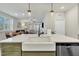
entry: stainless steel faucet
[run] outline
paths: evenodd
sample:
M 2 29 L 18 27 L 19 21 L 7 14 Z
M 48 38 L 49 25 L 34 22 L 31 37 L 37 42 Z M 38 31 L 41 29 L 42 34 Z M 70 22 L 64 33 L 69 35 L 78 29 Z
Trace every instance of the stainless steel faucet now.
M 38 36 L 39 38 L 41 34 L 40 31 L 40 25 L 39 23 L 38 32 Z

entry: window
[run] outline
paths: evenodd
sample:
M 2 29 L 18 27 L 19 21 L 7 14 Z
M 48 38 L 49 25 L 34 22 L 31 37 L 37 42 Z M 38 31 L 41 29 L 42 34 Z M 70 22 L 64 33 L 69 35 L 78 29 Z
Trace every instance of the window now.
M 11 22 L 14 20 L 7 19 L 3 17 L 0 16 L 0 30 L 12 30 L 12 25 L 10 24 L 14 24 Z
M 3 30 L 4 28 L 4 18 L 2 17 L 0 17 L 0 30 Z

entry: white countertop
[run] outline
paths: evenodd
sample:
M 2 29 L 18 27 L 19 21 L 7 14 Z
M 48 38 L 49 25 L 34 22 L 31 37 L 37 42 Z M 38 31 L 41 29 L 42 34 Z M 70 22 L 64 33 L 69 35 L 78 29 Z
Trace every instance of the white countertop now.
M 43 38 L 41 42 L 40 40 L 38 41 L 31 42 L 30 40 L 30 42 L 27 40 L 34 39 L 32 41 L 35 39 L 31 38 L 28 37 L 35 37 L 40 38 L 36 35 L 38 34 L 23 34 L 21 35 L 20 35 L 10 38 L 3 40 L 0 41 L 0 43 L 22 43 L 22 50 L 25 51 L 55 51 L 56 49 L 55 50 L 56 46 L 56 43 L 61 43 L 59 42 L 63 43 L 67 42 L 65 43 L 71 43 L 69 42 L 74 43 L 79 43 L 79 40 L 77 39 L 66 36 L 57 34 L 54 34 L 50 36 L 49 37 L 51 41 L 45 41 L 44 43 Z M 45 36 L 46 38 L 46 35 L 41 35 L 44 37 Z

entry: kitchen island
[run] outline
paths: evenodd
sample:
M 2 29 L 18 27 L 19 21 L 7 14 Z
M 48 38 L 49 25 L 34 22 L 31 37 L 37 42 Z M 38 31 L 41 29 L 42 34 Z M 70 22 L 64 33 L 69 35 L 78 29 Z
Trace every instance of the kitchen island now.
M 57 34 L 53 34 L 49 36 L 45 34 L 40 36 L 39 38 L 37 34 L 23 34 L 21 35 L 20 35 L 10 38 L 3 40 L 0 41 L 1 47 L 1 55 L 4 56 L 55 56 L 57 52 L 56 49 L 56 44 L 59 43 L 57 44 L 62 43 L 74 43 L 78 44 L 79 42 L 79 40 L 77 39 L 62 35 Z

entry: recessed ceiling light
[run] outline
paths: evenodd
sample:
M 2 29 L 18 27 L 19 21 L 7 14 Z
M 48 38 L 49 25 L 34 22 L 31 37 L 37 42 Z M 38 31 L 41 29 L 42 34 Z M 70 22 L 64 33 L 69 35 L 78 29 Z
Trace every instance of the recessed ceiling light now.
M 60 9 L 64 9 L 64 6 L 63 6 L 61 7 L 60 8 Z
M 16 16 L 19 16 L 17 15 L 19 14 L 15 13 Z
M 22 13 L 23 17 L 25 14 L 26 13 Z
M 33 20 L 34 21 L 36 21 L 35 17 Z
M 15 16 L 24 16 L 26 14 L 24 13 L 15 13 Z

